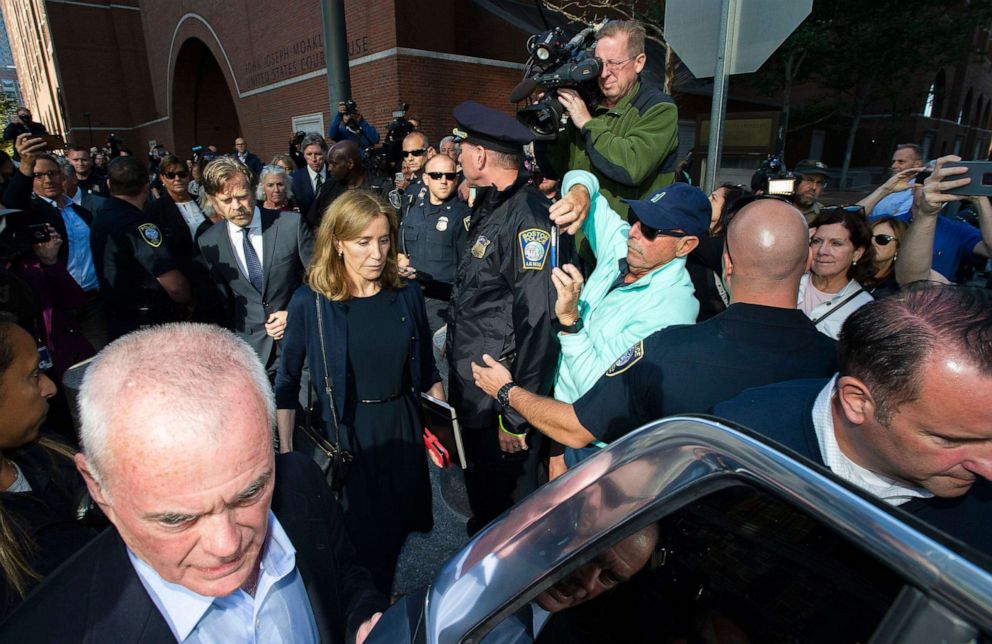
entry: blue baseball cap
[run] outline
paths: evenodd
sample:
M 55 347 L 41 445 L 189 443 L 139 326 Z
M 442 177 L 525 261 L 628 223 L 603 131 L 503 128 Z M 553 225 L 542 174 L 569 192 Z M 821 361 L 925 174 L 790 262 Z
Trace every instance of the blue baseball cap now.
M 712 209 L 708 198 L 700 189 L 684 183 L 674 183 L 656 191 L 644 200 L 621 199 L 630 207 L 637 219 L 645 225 L 658 230 L 680 230 L 691 236 L 704 237 L 708 235 Z

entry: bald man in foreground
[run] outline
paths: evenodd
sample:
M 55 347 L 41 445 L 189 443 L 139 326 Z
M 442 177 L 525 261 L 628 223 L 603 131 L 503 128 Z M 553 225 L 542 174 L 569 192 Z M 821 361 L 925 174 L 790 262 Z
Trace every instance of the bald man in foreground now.
M 733 397 L 746 389 L 790 379 L 830 377 L 837 367 L 835 342 L 819 333 L 795 305 L 800 277 L 805 272 L 808 255 L 808 230 L 801 212 L 780 200 L 766 199 L 749 202 L 729 222 L 723 256 L 723 277 L 732 303 L 724 312 L 700 324 L 668 327 L 637 343 L 621 356 L 587 393 L 571 405 L 535 395 L 517 386 L 509 390 L 509 404 L 537 429 L 570 448 L 565 459 L 569 467 L 597 449 L 648 422 L 674 414 L 707 412 L 716 404 Z M 485 366 L 474 366 L 475 384 L 492 396 L 511 379 L 509 373 L 489 355 L 482 357 Z

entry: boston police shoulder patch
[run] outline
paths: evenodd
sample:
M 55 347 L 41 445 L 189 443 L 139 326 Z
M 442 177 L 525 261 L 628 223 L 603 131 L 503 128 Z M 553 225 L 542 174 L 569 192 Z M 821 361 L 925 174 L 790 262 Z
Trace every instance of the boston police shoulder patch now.
M 522 263 L 522 270 L 543 270 L 550 246 L 551 234 L 545 230 L 533 228 L 522 231 L 518 234 Z
M 144 241 L 150 246 L 154 248 L 157 248 L 161 246 L 163 240 L 161 232 L 155 224 L 150 223 L 146 223 L 138 226 L 139 233 Z
M 608 370 L 605 375 L 609 377 L 615 376 L 622 373 L 627 370 L 644 356 L 644 349 L 643 340 L 639 342 L 623 353 Z

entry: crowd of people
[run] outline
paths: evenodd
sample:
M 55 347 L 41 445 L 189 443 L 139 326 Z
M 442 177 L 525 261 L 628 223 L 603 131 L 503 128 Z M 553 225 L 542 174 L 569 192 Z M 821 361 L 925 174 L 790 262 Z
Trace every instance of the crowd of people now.
M 799 452 L 886 503 L 902 507 L 976 550 L 992 551 L 983 519 L 992 469 L 992 419 L 981 403 L 992 382 L 992 303 L 986 290 L 952 284 L 963 261 L 992 256 L 992 207 L 988 199 L 947 192 L 968 184 L 954 155 L 937 159 L 928 176 L 917 145 L 897 146 L 890 178 L 856 205 L 823 205 L 830 169 L 817 159 L 799 163 L 792 196 L 770 195 L 759 178 L 750 186 L 722 184 L 709 195 L 676 178 L 677 110 L 672 99 L 642 80 L 645 30 L 636 22 L 613 21 L 597 33 L 599 102 L 588 104 L 572 89 L 558 92 L 568 122 L 555 141 L 538 142 L 518 120 L 469 100 L 454 109 L 452 134 L 434 144 L 419 128 L 403 137 L 397 173 L 382 175 L 367 160 L 380 135 L 350 101 L 341 103 L 327 134 L 305 133 L 266 165 L 239 136 L 228 155 L 207 147 L 188 159 L 157 147 L 147 163 L 120 147 L 53 150 L 25 108 L 5 133 L 16 153 L 0 163 L 0 545 L 0 640 L 70 641 L 86 630 L 94 640 L 265 641 L 363 641 L 389 602 L 401 548 L 411 532 L 430 532 L 434 520 L 419 394 L 451 403 L 460 420 L 467 459 L 468 537 L 484 529 L 519 499 L 648 421 L 674 414 L 709 413 L 740 422 Z M 306 427 L 349 456 L 348 469 L 323 472 L 298 448 Z M 84 370 L 76 415 L 62 384 L 71 370 Z M 980 226 L 947 217 L 947 205 L 968 201 Z

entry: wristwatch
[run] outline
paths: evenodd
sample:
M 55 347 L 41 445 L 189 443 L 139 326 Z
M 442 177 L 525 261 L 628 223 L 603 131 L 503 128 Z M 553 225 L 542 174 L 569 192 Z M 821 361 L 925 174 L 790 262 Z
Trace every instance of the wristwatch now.
M 511 381 L 502 386 L 498 391 L 496 396 L 497 402 L 505 409 L 510 409 L 509 393 L 512 388 L 517 386 L 515 382 Z
M 574 322 L 570 325 L 566 326 L 559 323 L 559 332 L 568 334 L 572 334 L 580 332 L 584 327 L 583 319 L 581 317 L 577 317 Z

